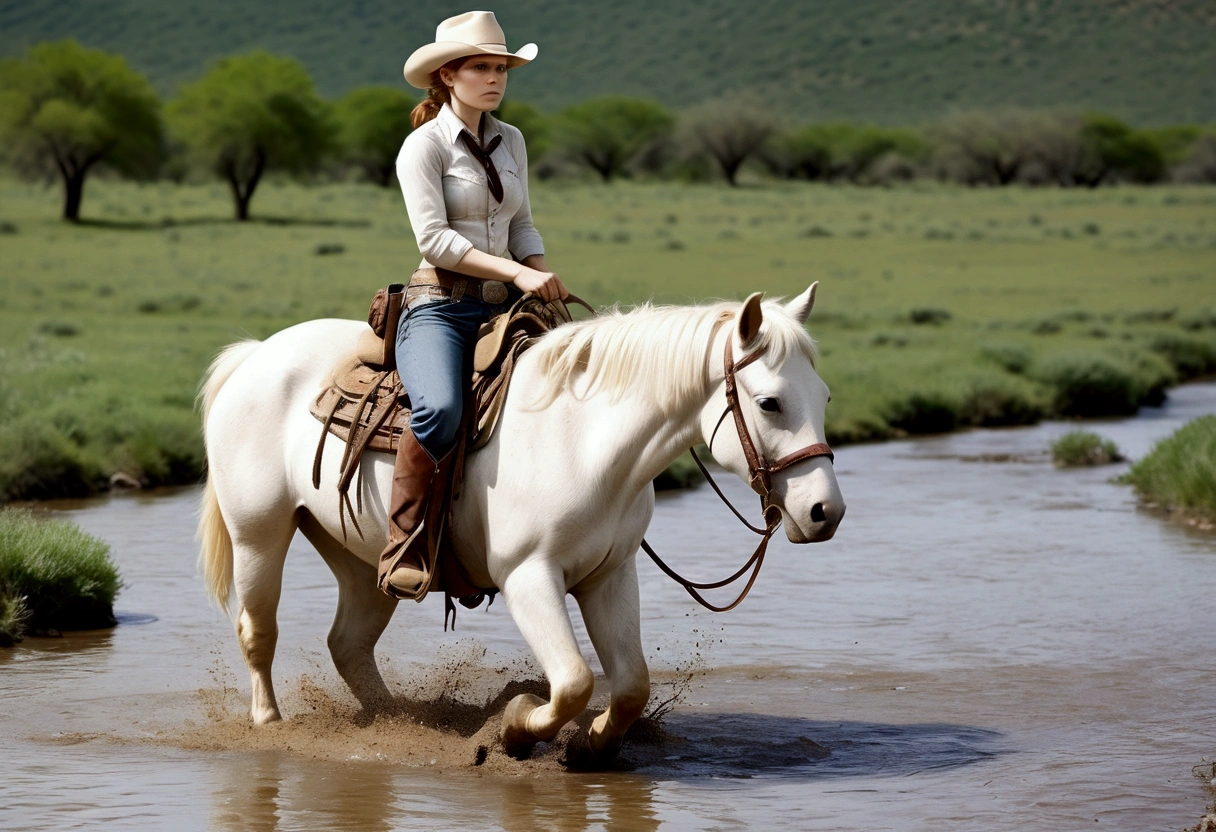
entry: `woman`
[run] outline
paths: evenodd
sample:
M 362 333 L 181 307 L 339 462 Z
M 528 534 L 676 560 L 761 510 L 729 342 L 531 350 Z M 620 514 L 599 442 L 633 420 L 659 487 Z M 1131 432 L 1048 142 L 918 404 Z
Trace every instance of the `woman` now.
M 538 52 L 534 43 L 509 53 L 502 30 L 492 12 L 474 11 L 440 22 L 435 41 L 416 50 L 405 63 L 405 80 L 429 93 L 412 113 L 413 132 L 406 139 L 397 160 L 397 174 L 423 261 L 411 277 L 396 337 L 397 368 L 412 405 L 411 432 L 403 436 L 397 452 L 389 514 L 389 540 L 379 562 L 379 587 L 393 597 L 421 599 L 431 587 L 435 571 L 432 533 L 438 517 L 426 522 L 432 489 L 447 482 L 479 326 L 525 291 L 549 301 L 568 296 L 561 279 L 546 266 L 542 241 L 533 224 L 528 199 L 526 150 L 521 132 L 489 114 L 502 102 L 509 69 L 530 62 Z

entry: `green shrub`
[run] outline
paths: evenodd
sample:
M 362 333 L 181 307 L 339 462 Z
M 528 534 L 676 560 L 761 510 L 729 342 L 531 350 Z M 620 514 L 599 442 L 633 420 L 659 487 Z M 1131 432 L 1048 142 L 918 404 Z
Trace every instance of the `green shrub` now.
M 1058 415 L 1088 417 L 1132 414 L 1142 405 L 1160 403 L 1164 398 L 1165 390 L 1175 378 L 1163 361 L 1155 363 L 1145 355 L 1129 362 L 1104 353 L 1072 352 L 1048 356 L 1035 370 L 1034 376 L 1053 389 L 1053 409 Z
M 683 489 L 694 487 L 705 479 L 696 464 L 688 453 L 684 453 L 673 462 L 653 481 L 655 491 Z M 699 445 L 696 450 L 703 460 L 709 457 L 708 448 L 704 445 Z
M 913 324 L 927 324 L 938 325 L 946 322 L 950 320 L 952 316 L 949 310 L 941 308 L 918 308 L 910 311 L 909 318 Z
M 109 557 L 109 546 L 99 539 L 85 533 L 71 522 L 39 520 L 26 510 L 7 508 L 0 511 L 0 592 L 8 618 L 15 598 L 25 607 L 23 626 L 33 631 L 48 630 L 94 629 L 114 625 L 113 601 L 122 585 L 117 570 Z M 20 637 L 20 632 L 9 632 L 13 637 Z
M 1051 450 L 1053 461 L 1057 467 L 1074 467 L 1110 464 L 1124 459 L 1114 442 L 1089 431 L 1075 430 L 1064 434 L 1052 443 Z
M 1216 370 L 1216 342 L 1198 337 L 1171 333 L 1163 333 L 1151 339 L 1150 348 L 1167 359 L 1173 366 L 1181 378 L 1189 378 L 1205 374 Z
M 98 463 L 52 424 L 29 418 L 18 422 L 0 425 L 0 502 L 21 499 L 44 499 L 85 496 L 96 490 L 105 477 Z
M 1141 496 L 1170 510 L 1209 523 L 1216 522 L 1216 415 L 1208 415 L 1193 420 L 1157 444 L 1122 477 L 1121 481 L 1131 484 Z
M 981 350 L 983 357 L 993 362 L 1008 372 L 1015 374 L 1023 374 L 1032 363 L 1034 355 L 1032 350 L 1024 345 L 1008 343 L 997 343 L 984 346 Z
M 911 392 L 902 398 L 889 402 L 884 417 L 891 426 L 910 434 L 921 434 L 942 433 L 952 431 L 959 425 L 960 403 L 956 398 L 942 391 L 933 390 Z
M 960 424 L 987 427 L 1034 424 L 1047 415 L 1050 403 L 1043 391 L 1031 382 L 1015 377 L 1006 376 L 977 381 L 965 395 L 961 403 L 958 416 Z

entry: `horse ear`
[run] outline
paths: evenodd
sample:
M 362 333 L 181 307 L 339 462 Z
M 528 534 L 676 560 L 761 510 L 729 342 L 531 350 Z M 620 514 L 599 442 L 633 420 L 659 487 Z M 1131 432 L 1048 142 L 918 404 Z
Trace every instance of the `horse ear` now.
M 791 315 L 797 319 L 800 323 L 805 324 L 814 305 L 815 298 L 818 281 L 816 281 L 803 293 L 789 302 L 786 306 Z
M 762 293 L 756 292 L 749 296 L 744 303 L 739 315 L 737 323 L 737 329 L 741 345 L 745 347 L 753 340 L 758 332 L 763 320 L 763 313 L 761 307 Z

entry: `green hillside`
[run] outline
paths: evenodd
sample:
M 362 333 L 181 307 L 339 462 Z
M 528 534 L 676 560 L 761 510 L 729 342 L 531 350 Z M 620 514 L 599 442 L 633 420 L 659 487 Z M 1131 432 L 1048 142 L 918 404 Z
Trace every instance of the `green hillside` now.
M 606 92 L 653 97 L 676 109 L 725 93 L 744 93 L 798 121 L 834 118 L 909 124 L 956 109 L 1026 106 L 1104 110 L 1141 125 L 1216 121 L 1216 5 L 1210 0 L 859 0 L 846 4 L 822 0 L 665 2 L 629 0 L 598 4 L 549 0 L 500 0 L 492 5 L 514 48 L 530 40 L 540 44 L 540 56 L 533 65 L 512 74 L 511 95 L 549 110 Z M 0 0 L 0 56 L 12 56 L 34 42 L 72 36 L 84 43 L 121 53 L 167 94 L 216 57 L 260 47 L 302 59 L 328 96 L 370 83 L 404 83 L 400 69 L 411 49 L 432 39 L 437 21 L 468 8 L 445 0 L 313 0 L 308 4 L 277 0 L 184 0 L 93 0 L 69 4 L 55 0 Z

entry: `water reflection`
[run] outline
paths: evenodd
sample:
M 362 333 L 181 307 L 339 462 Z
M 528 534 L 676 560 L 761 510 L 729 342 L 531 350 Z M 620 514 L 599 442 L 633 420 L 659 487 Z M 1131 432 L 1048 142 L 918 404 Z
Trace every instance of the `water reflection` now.
M 659 821 L 653 803 L 654 783 L 631 776 L 597 779 L 581 775 L 560 776 L 496 783 L 495 796 L 500 806 L 497 819 L 502 828 L 511 832 L 530 832 L 537 829 L 548 829 L 575 832 L 596 828 L 648 831 L 658 829 Z
M 234 832 L 273 832 L 290 829 L 347 829 L 379 832 L 394 829 L 391 819 L 398 796 L 394 781 L 401 768 L 367 763 L 327 765 L 294 760 L 277 752 L 262 752 L 229 756 L 214 767 L 218 781 L 213 792 L 212 828 Z

